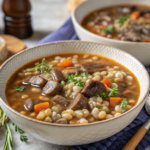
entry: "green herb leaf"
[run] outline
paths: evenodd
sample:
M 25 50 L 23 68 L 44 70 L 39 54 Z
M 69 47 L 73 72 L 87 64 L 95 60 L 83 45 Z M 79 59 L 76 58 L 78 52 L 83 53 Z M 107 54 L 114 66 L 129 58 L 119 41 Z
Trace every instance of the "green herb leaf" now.
M 28 140 L 27 136 L 20 135 L 20 140 L 23 142 L 27 142 Z
M 46 60 L 47 59 L 43 58 L 41 64 L 46 64 Z
M 86 72 L 83 73 L 81 73 L 81 77 L 89 77 L 91 75 Z
M 38 61 L 36 64 L 35 62 L 35 65 L 36 67 L 40 65 Z
M 125 17 L 121 16 L 118 20 L 118 23 L 122 24 L 127 20 L 129 19 L 129 15 L 128 15 Z
M 85 85 L 85 83 L 81 81 L 81 79 L 78 80 L 74 78 L 77 77 L 84 77 L 86 74 L 86 76 L 89 74 L 86 73 L 82 74 L 82 75 L 77 73 L 76 74 L 72 74 L 67 76 L 66 78 L 68 79 L 68 83 L 74 83 L 76 85 L 81 87 Z
M 107 28 L 106 28 L 102 30 L 102 32 L 109 33 L 110 33 L 114 32 L 115 28 L 116 27 L 112 26 Z
M 128 102 L 126 100 L 122 100 L 119 106 L 120 108 L 126 110 L 127 108 Z
M 66 84 L 65 81 L 61 81 L 61 85 L 65 85 Z
M 107 91 L 106 93 L 102 93 L 101 90 L 97 95 L 96 93 L 95 97 L 99 97 L 98 96 L 102 98 L 104 101 L 106 98 L 113 97 L 117 97 L 119 93 L 118 92 L 118 88 L 116 87 L 112 87 L 111 91 Z
M 41 65 L 39 62 L 35 63 L 35 67 L 30 69 L 27 69 L 28 72 L 35 71 L 33 70 L 40 71 L 42 73 L 46 73 L 52 69 L 52 68 L 55 64 L 54 61 L 51 65 L 46 63 L 46 59 L 44 57 L 41 62 Z
M 96 108 L 100 109 L 100 106 L 96 106 Z
M 20 139 L 22 142 L 26 142 L 28 140 L 27 136 L 21 135 L 24 134 L 24 131 L 21 129 L 16 125 L 15 126 L 15 131 L 19 133 L 20 135 Z
M 17 91 L 22 92 L 25 88 L 27 86 L 16 86 L 18 87 L 14 90 Z
M 28 71 L 26 72 L 31 72 L 35 69 L 31 68 L 26 70 Z
M 110 79 L 111 82 L 114 83 L 114 79 Z
M 119 93 L 118 92 L 118 88 L 116 87 L 112 87 L 112 90 L 110 92 L 109 90 L 108 97 L 115 97 L 113 96 L 117 97 Z
M 81 87 L 85 85 L 85 83 L 80 80 L 82 79 L 75 81 L 75 85 L 79 86 L 80 87 Z
M 99 93 L 94 96 L 99 97 L 97 96 L 101 97 L 104 101 L 107 97 L 107 94 L 106 93 L 102 93 L 101 90 Z

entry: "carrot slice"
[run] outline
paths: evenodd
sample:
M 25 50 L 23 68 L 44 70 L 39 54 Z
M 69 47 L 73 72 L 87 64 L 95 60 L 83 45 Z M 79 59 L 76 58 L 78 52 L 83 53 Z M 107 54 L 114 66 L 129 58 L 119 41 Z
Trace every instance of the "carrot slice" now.
M 122 99 L 123 98 L 117 97 L 110 97 L 109 99 L 108 97 L 109 103 L 110 108 L 111 107 L 115 107 L 117 105 L 121 103 Z
M 108 77 L 105 77 L 101 82 L 107 85 L 107 87 L 111 87 L 112 83 L 109 79 Z
M 72 62 L 68 59 L 65 60 L 59 63 L 58 64 L 59 67 L 67 67 L 71 66 Z
M 137 11 L 133 12 L 130 16 L 131 21 L 132 20 L 136 20 L 140 17 L 140 13 Z
M 45 103 L 36 104 L 34 107 L 34 111 L 37 113 L 44 109 L 50 108 L 50 106 L 48 102 L 43 102 Z

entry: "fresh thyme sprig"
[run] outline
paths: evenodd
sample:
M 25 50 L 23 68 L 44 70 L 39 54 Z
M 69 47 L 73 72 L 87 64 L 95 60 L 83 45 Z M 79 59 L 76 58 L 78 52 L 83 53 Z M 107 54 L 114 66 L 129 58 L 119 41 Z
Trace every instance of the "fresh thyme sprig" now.
M 13 123 L 12 124 L 14 127 L 15 125 L 15 131 L 19 133 L 20 135 L 20 140 L 23 142 L 27 142 L 28 140 L 27 136 L 22 135 L 24 134 L 24 131 L 18 127 L 18 126 Z
M 46 63 L 46 59 L 44 57 L 41 62 L 42 63 L 37 62 L 36 64 L 35 62 L 35 67 L 34 68 L 30 68 L 26 70 L 29 72 L 36 71 L 40 71 L 42 73 L 46 73 L 52 69 L 52 67 L 56 64 L 54 63 L 50 64 Z

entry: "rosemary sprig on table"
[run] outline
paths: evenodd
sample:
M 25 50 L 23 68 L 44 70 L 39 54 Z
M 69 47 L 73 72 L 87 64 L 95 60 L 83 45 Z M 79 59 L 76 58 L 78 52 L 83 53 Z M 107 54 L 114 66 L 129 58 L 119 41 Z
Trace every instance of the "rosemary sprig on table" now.
M 5 141 L 3 150 L 12 150 L 13 145 L 12 144 L 12 136 L 11 131 L 8 124 L 7 123 L 9 119 L 8 117 L 2 109 L 0 106 L 0 128 L 1 128 L 5 125 L 7 130 L 6 133 Z
M 12 150 L 13 147 L 12 140 L 13 142 L 12 135 L 9 125 L 7 123 L 9 119 L 8 117 L 2 109 L 0 106 L 0 128 L 1 128 L 5 125 L 7 130 L 6 133 L 5 141 L 3 150 Z M 25 136 L 23 135 L 21 135 L 25 132 L 19 128 L 19 127 L 13 123 L 13 125 L 15 125 L 15 131 L 19 133 L 20 135 L 20 139 L 23 143 L 25 140 L 25 142 L 29 139 Z

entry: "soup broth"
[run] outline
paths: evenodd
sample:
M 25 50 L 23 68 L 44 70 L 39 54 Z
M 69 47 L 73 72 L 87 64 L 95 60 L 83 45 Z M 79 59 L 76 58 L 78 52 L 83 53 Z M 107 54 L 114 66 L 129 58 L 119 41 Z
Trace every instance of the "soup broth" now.
M 61 54 L 39 59 L 28 63 L 16 71 L 10 78 L 7 83 L 5 93 L 8 104 L 14 109 L 20 113 L 26 116 L 39 120 L 52 123 L 65 124 L 84 124 L 99 121 L 116 117 L 120 115 L 134 107 L 138 101 L 140 90 L 139 84 L 137 79 L 132 72 L 120 64 L 112 60 L 98 55 L 86 54 Z
M 122 6 L 117 6 L 101 9 L 93 12 L 89 14 L 83 19 L 82 23 L 81 23 L 84 28 L 91 32 L 101 36 L 104 37 L 112 39 L 125 41 L 138 42 L 150 42 L 150 8 L 149 6 L 137 5 L 124 5 Z

